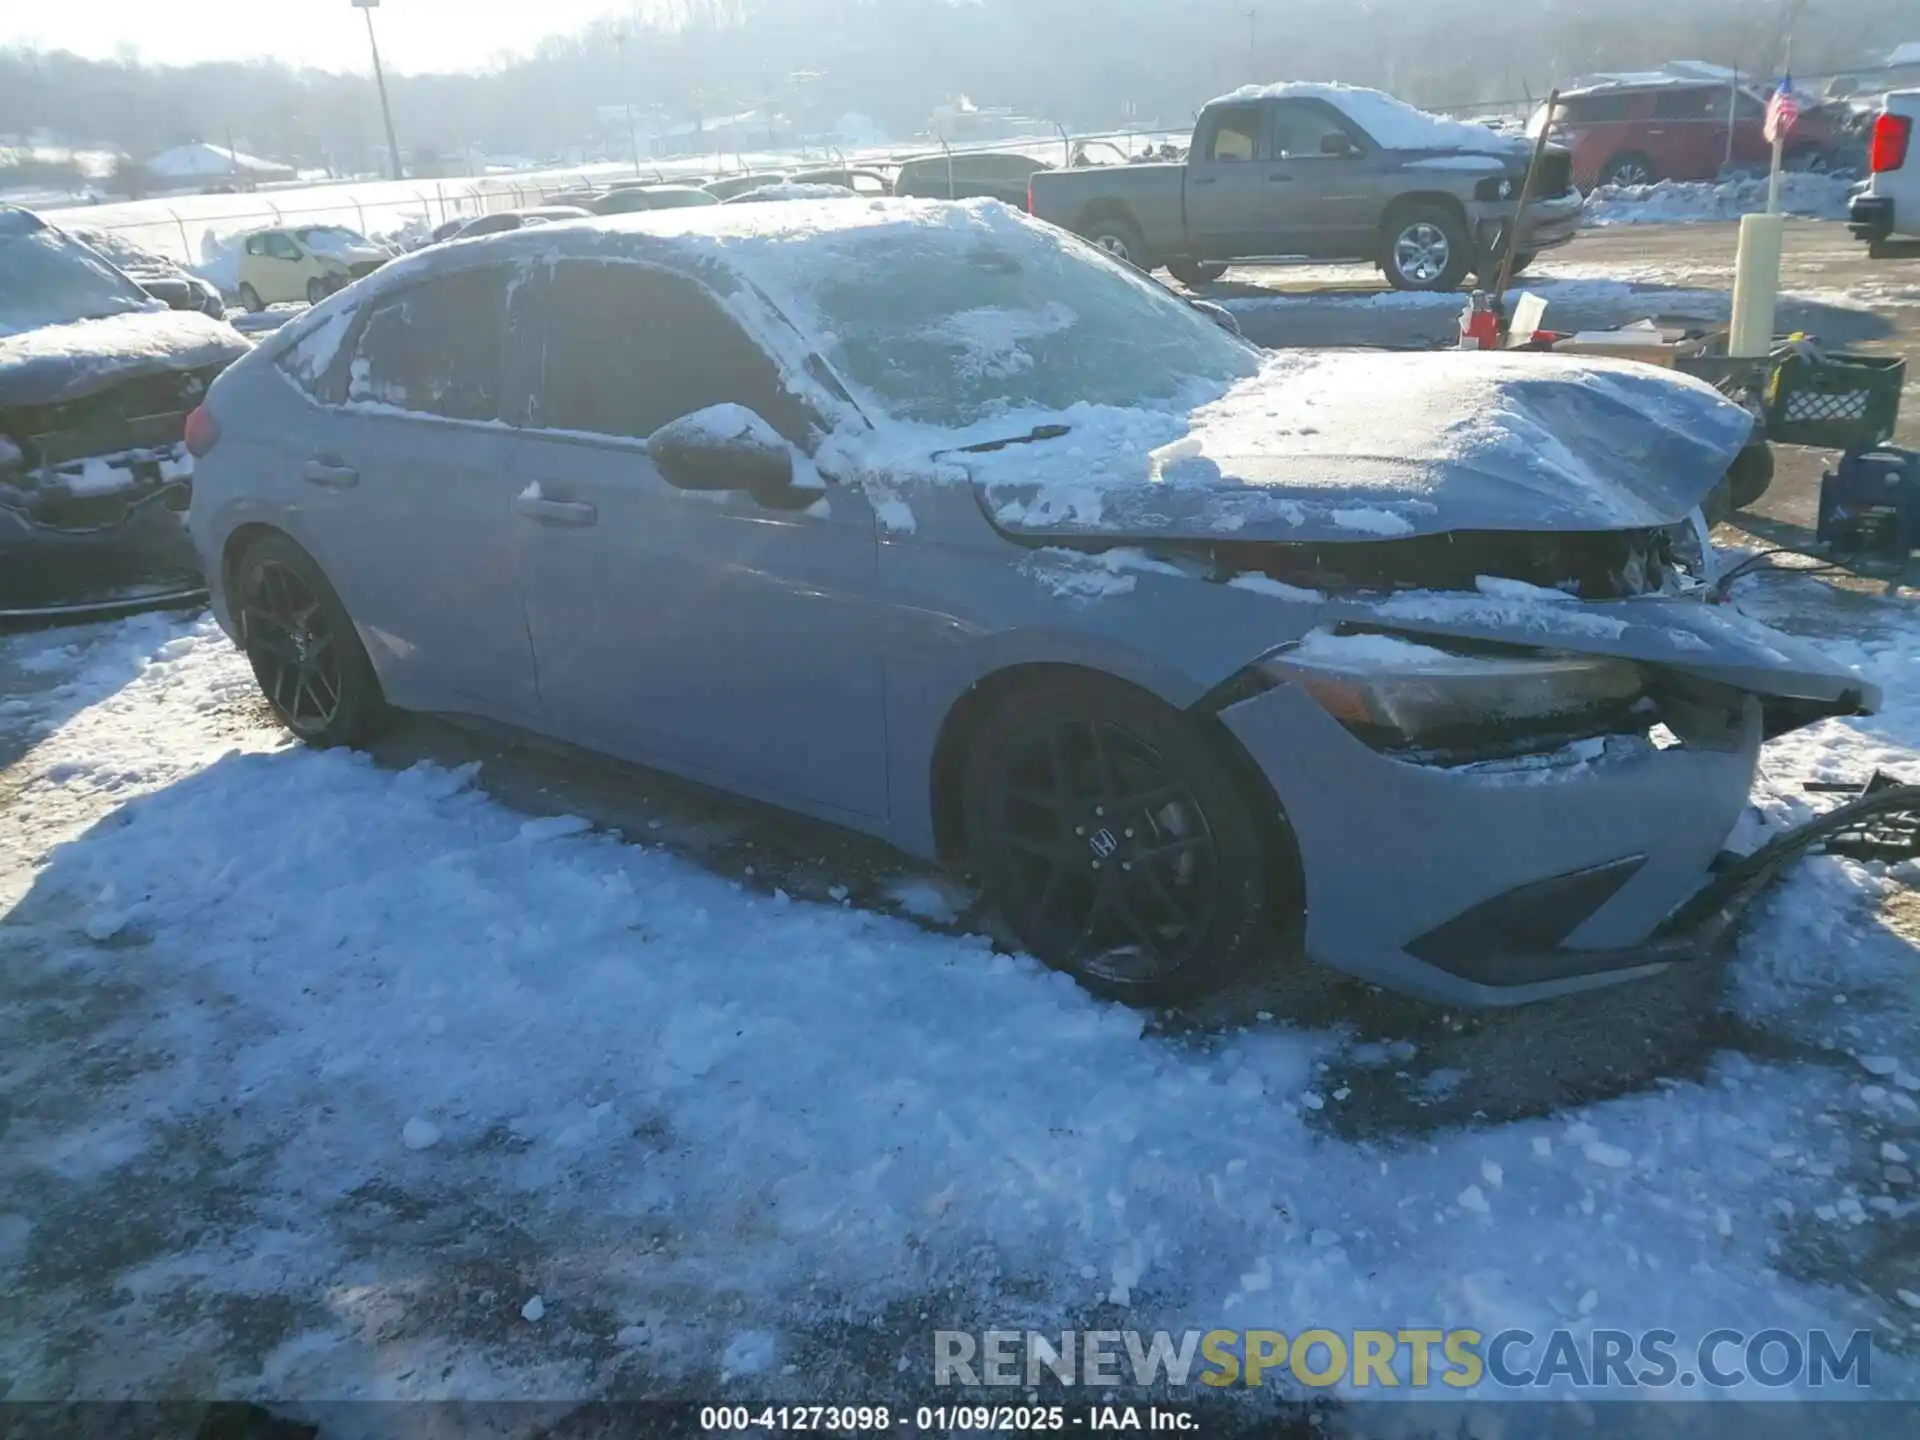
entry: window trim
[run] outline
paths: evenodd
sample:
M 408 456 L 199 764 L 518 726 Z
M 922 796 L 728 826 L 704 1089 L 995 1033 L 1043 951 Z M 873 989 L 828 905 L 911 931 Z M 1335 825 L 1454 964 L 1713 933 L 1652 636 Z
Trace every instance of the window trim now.
M 303 386 L 289 372 L 288 379 L 309 400 L 327 410 L 378 420 L 401 420 L 493 430 L 522 428 L 505 413 L 490 419 L 474 419 L 413 410 L 379 401 L 354 401 L 351 396 L 351 367 L 372 315 L 395 300 L 431 284 L 468 275 L 496 271 L 505 276 L 506 290 L 500 344 L 495 360 L 499 410 L 508 411 L 506 383 L 510 373 L 506 358 L 506 342 L 513 305 L 518 297 L 512 272 L 525 269 L 530 262 L 518 258 L 511 260 L 492 259 L 434 271 L 379 290 L 360 303 L 325 378 L 338 380 L 338 399 L 326 399 Z M 274 358 L 284 371 L 284 358 L 311 334 L 311 330 L 302 333 Z

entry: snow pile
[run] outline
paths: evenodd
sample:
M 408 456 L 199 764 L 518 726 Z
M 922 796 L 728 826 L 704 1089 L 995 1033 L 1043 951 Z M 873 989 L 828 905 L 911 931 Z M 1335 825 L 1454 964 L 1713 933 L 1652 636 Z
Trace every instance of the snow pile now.
M 290 1301 L 298 1329 L 249 1337 L 222 1383 L 284 1397 L 590 1395 L 609 1380 L 581 1359 L 609 1343 L 647 1346 L 649 1384 L 720 1368 L 778 1385 L 779 1360 L 894 1304 L 924 1316 L 901 1342 L 922 1366 L 930 1307 L 1056 1329 L 1109 1304 L 1143 1328 L 1375 1326 L 1673 1329 L 1688 1341 L 1726 1323 L 1835 1330 L 1902 1323 L 1872 1295 L 1789 1277 L 1778 1237 L 1836 1245 L 1890 1203 L 1889 1224 L 1913 1214 L 1911 1197 L 1854 1176 L 1855 1123 L 1902 1155 L 1920 1152 L 1920 1119 L 1895 1102 L 1916 1062 L 1906 946 L 1838 926 L 1834 892 L 1862 885 L 1863 867 L 1815 860 L 1781 892 L 1740 970 L 1757 1006 L 1822 1025 L 1836 986 L 1896 996 L 1845 1040 L 1880 1069 L 1724 1055 L 1693 1078 L 1551 1116 L 1435 1133 L 1416 1143 L 1339 1139 L 1325 1127 L 1351 1094 L 1321 1078 L 1324 1064 L 1406 1065 L 1414 1052 L 1273 1024 L 1177 1039 L 1020 958 L 860 910 L 752 892 L 660 850 L 509 811 L 473 790 L 474 767 L 382 771 L 360 755 L 310 752 L 234 720 L 253 682 L 216 630 L 147 619 L 91 634 L 76 657 L 60 637 L 7 641 L 5 654 L 61 683 L 0 713 L 30 744 L 8 773 L 18 797 L 0 853 L 0 902 L 30 941 L 9 953 L 10 976 L 86 1022 L 14 1031 L 12 1109 L 0 1207 L 57 1232 L 40 1194 L 80 1212 L 130 1188 L 166 1198 L 89 1291 L 93 1329 L 74 1329 L 75 1296 L 12 1284 L 37 1235 L 0 1253 L 22 1320 L 3 1341 L 15 1400 L 158 1389 L 212 1328 L 164 1322 L 204 1306 Z M 1772 755 L 1856 772 L 1871 759 L 1913 764 L 1920 710 L 1905 696 L 1883 722 L 1821 725 Z M 1912 621 L 1849 651 L 1890 683 L 1920 678 Z M 205 1168 L 217 1157 L 217 1225 L 158 1177 Z M 1874 1359 L 1875 1395 L 1915 1394 L 1912 1370 L 1883 1347 Z M 77 1067 L 76 1043 L 126 1063 Z
M 1740 176 L 1716 182 L 1688 182 L 1668 180 L 1645 186 L 1601 186 L 1590 194 L 1581 215 L 1583 225 L 1596 227 L 1627 224 L 1684 223 L 1731 220 L 1745 214 L 1762 212 L 1767 208 L 1768 182 L 1766 176 Z M 1782 203 L 1785 213 L 1818 219 L 1845 220 L 1852 178 L 1830 174 L 1793 171 L 1782 176 Z
M 1384 148 L 1394 150 L 1450 149 L 1504 156 L 1524 152 L 1524 144 L 1485 125 L 1454 120 L 1422 110 L 1381 91 L 1333 82 L 1289 82 L 1263 86 L 1245 86 L 1209 104 L 1249 100 L 1307 98 L 1323 101 L 1344 114 Z

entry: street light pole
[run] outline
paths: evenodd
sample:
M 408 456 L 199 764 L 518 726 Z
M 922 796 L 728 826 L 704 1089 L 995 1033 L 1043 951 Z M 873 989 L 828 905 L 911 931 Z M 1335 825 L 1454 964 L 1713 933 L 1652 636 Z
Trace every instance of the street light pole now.
M 381 102 L 386 137 L 389 149 L 393 180 L 405 178 L 400 153 L 395 134 L 389 99 L 371 17 L 371 10 L 379 5 L 380 0 L 352 0 L 353 7 L 363 10 L 371 50 L 373 66 Z

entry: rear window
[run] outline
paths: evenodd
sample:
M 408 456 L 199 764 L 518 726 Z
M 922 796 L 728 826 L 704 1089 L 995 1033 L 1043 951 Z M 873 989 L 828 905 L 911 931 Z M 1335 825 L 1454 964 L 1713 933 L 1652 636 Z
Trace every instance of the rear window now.
M 1658 92 L 1655 97 L 1654 118 L 1666 120 L 1704 120 L 1723 119 L 1727 116 L 1730 97 L 1728 90 L 1717 88 L 1679 88 Z

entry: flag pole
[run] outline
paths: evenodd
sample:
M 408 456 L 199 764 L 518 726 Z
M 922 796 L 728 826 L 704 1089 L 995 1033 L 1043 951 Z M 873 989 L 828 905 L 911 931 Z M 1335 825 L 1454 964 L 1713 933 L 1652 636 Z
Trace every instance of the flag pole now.
M 1775 124 L 1771 144 L 1771 165 L 1769 179 L 1767 212 L 1772 215 L 1780 215 L 1782 200 L 1781 193 L 1785 134 L 1786 126 Z M 1791 83 L 1791 32 L 1785 39 L 1785 54 L 1782 75 L 1782 88 L 1789 87 Z

